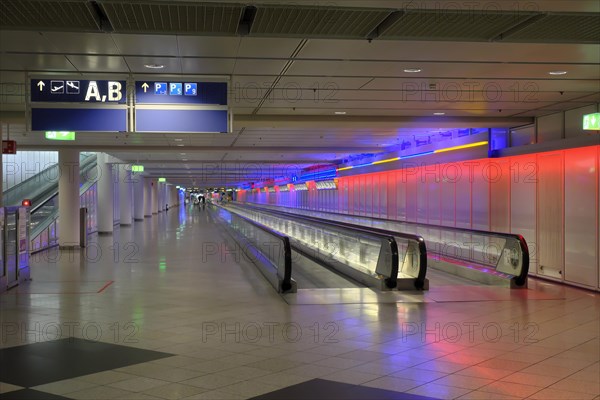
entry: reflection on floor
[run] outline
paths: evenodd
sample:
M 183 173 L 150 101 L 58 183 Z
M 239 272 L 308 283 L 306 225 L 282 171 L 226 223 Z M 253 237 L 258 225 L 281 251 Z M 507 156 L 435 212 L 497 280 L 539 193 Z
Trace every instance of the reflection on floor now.
M 205 211 L 176 209 L 116 230 L 112 236 L 98 236 L 85 251 L 40 253 L 32 262 L 33 280 L 0 296 L 1 347 L 0 398 L 37 398 L 108 399 L 241 399 L 285 393 L 287 399 L 330 387 L 333 382 L 355 385 L 349 393 L 345 384 L 335 391 L 348 398 L 366 388 L 382 389 L 388 392 L 442 399 L 600 399 L 600 295 L 590 292 L 532 280 L 529 290 L 445 286 L 418 293 L 371 294 L 362 288 L 298 294 L 295 302 L 278 295 L 221 228 L 211 223 Z M 98 341 L 71 340 L 77 351 L 65 349 L 69 337 Z M 103 349 L 82 354 L 89 349 Z

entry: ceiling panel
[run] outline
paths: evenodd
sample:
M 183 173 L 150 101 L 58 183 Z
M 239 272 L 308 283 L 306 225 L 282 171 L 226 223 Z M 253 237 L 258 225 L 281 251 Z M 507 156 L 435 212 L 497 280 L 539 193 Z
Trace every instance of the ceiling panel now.
M 190 74 L 199 74 L 222 75 L 230 75 L 233 71 L 235 60 L 231 59 L 213 59 L 191 58 L 183 58 L 181 61 L 183 69 L 183 73 Z
M 237 57 L 251 57 L 274 58 L 285 58 L 290 57 L 301 41 L 300 39 L 268 38 L 242 37 Z
M 246 73 L 249 71 L 256 71 L 261 74 L 266 75 L 279 75 L 286 63 L 286 61 L 282 60 L 256 60 L 238 59 L 235 65 L 234 74 L 241 74 Z
M 46 39 L 46 35 L 39 32 L 2 30 L 0 33 L 0 51 L 23 52 L 53 52 L 58 50 L 53 44 Z
M 112 55 L 119 54 L 119 50 L 115 44 L 111 35 L 106 33 L 64 32 L 44 32 L 43 35 L 46 40 L 51 43 L 54 48 L 59 52 L 79 54 L 108 54 Z
M 121 55 L 143 55 L 150 56 L 154 55 L 159 56 L 174 56 L 178 55 L 177 37 L 173 35 L 144 35 L 122 34 L 111 34 L 119 50 Z
M 313 58 L 347 60 L 404 60 L 417 62 L 422 61 L 495 62 L 503 63 L 516 62 L 542 62 L 561 63 L 580 62 L 597 63 L 600 58 L 600 46 L 588 44 L 572 44 L 500 43 L 435 42 L 419 41 L 383 41 L 375 40 L 370 43 L 366 41 L 346 40 L 310 40 L 303 48 L 299 56 L 303 58 Z
M 51 55 L 43 54 L 39 55 L 33 54 L 14 54 L 9 57 L 4 56 L 0 56 L 0 68 L 5 69 L 15 69 L 29 71 L 62 71 L 66 72 L 75 71 L 75 69 L 64 55 Z
M 295 61 L 288 71 L 290 75 L 345 76 L 359 77 L 364 76 L 376 77 L 380 76 L 393 77 L 413 77 L 417 80 L 421 77 L 433 77 L 467 79 L 493 78 L 536 79 L 549 78 L 548 72 L 558 70 L 564 70 L 569 72 L 568 77 L 572 79 L 599 79 L 600 73 L 597 64 L 584 65 L 548 64 L 533 64 L 519 65 L 515 64 L 455 63 L 432 63 L 422 66 L 422 71 L 418 74 L 405 73 L 406 63 L 396 62 L 380 62 L 358 61 L 337 62 L 333 61 Z
M 179 48 L 179 55 L 184 56 L 209 57 L 236 57 L 241 38 L 235 37 L 218 37 L 190 36 L 181 35 L 176 37 Z
M 111 73 L 126 73 L 130 71 L 123 57 L 117 56 L 79 56 L 69 55 L 67 57 L 79 71 L 83 72 L 104 73 L 104 72 Z
M 345 89 L 358 89 L 364 86 L 373 79 L 369 77 L 354 78 L 342 77 L 315 77 L 289 76 L 285 75 L 279 82 L 277 87 L 281 89 L 289 88 L 291 90 L 298 88 L 306 89 L 310 91 L 314 90 L 318 93 L 311 95 L 311 98 L 325 101 L 339 91 Z
M 498 88 L 504 93 L 511 93 L 520 92 L 525 96 L 531 93 L 542 91 L 577 91 L 579 92 L 600 90 L 600 81 L 592 79 L 584 80 L 585 79 L 577 80 L 548 77 L 547 79 L 529 79 L 525 80 L 509 79 L 504 80 L 484 79 L 480 79 L 476 81 L 467 78 L 463 79 L 421 79 L 399 78 L 375 78 L 363 87 L 363 89 L 386 90 L 423 90 L 428 89 L 430 83 L 435 83 L 440 90 L 446 90 L 450 91 L 459 88 L 465 90 L 482 90 L 485 88 Z
M 181 63 L 179 58 L 171 57 L 173 58 L 159 57 L 125 57 L 125 60 L 132 73 L 146 73 L 151 72 L 163 74 L 174 73 L 178 74 L 182 73 Z M 164 68 L 160 69 L 159 72 L 153 72 L 157 70 L 148 69 L 145 65 L 150 65 L 152 64 L 164 65 Z

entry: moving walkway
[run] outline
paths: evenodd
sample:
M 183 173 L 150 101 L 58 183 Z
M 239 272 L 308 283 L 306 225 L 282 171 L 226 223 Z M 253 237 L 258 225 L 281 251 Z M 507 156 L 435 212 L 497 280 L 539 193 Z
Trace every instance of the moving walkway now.
M 427 266 L 441 272 L 437 276 L 438 280 L 452 283 L 493 285 L 515 288 L 523 288 L 527 286 L 527 277 L 529 265 L 529 253 L 526 241 L 519 235 L 413 223 L 326 212 L 274 206 L 247 204 L 237 204 L 236 206 L 256 212 L 276 213 L 283 218 L 290 216 L 300 216 L 338 222 L 349 227 L 361 227 L 384 230 L 391 233 L 414 234 L 422 237 L 427 245 Z
M 402 289 L 406 290 L 425 289 L 429 286 L 425 276 L 427 265 L 426 247 L 422 238 L 412 234 L 394 234 L 375 228 L 366 228 L 297 215 L 287 215 L 283 217 L 274 213 L 268 213 L 234 205 L 226 206 L 212 205 L 221 221 L 226 223 L 236 234 L 238 242 L 249 245 L 247 253 L 254 255 L 257 261 L 272 265 L 265 270 L 270 270 L 270 276 L 277 276 L 277 283 L 270 279 L 279 291 L 291 291 L 297 283 L 289 283 L 287 279 L 293 279 L 296 271 L 306 270 L 307 259 L 332 271 L 362 285 L 380 290 Z M 301 257 L 295 256 L 291 263 L 289 275 L 283 254 L 287 254 L 287 250 L 280 250 L 286 247 L 285 242 L 289 243 L 291 257 L 293 252 Z

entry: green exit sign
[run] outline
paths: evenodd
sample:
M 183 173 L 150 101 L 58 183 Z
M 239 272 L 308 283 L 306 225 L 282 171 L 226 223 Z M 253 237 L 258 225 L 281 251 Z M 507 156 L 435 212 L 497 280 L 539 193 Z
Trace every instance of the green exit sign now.
M 158 179 L 158 182 L 166 182 L 166 178 L 162 177 Z
M 71 141 L 75 140 L 76 136 L 76 132 L 64 131 L 46 131 L 45 134 L 45 138 L 51 140 L 56 140 Z
M 142 165 L 132 165 L 132 172 L 144 172 L 144 166 Z
M 594 114 L 590 114 L 584 115 L 583 120 L 583 129 L 586 130 L 600 130 L 600 113 L 592 113 Z

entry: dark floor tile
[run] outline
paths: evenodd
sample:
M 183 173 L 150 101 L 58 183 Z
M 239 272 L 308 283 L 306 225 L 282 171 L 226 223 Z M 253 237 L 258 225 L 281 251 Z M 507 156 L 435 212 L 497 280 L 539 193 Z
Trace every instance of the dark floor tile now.
M 20 386 L 31 387 L 56 381 L 127 366 L 172 356 L 171 354 L 100 342 L 96 342 L 72 338 L 13 347 L 0 350 L 0 360 L 3 367 L 0 371 L 0 381 Z
M 65 400 L 70 400 L 70 398 L 65 397 L 48 393 L 38 391 L 31 389 L 22 389 L 20 390 L 1 394 L 0 397 L 3 400 Z
M 322 399 L 333 400 L 438 400 L 433 398 L 381 389 L 374 388 L 343 383 L 319 379 L 315 379 L 252 398 L 251 400 L 296 400 L 313 399 L 318 400 Z

